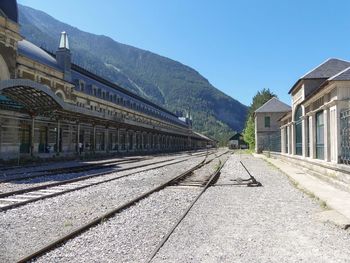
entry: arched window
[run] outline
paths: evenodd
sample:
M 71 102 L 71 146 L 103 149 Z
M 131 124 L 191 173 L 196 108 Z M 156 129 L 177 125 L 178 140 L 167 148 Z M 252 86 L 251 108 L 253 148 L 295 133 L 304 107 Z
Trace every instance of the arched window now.
M 295 125 L 295 148 L 296 146 L 295 151 L 296 155 L 302 155 L 302 118 L 301 120 L 302 114 L 302 109 L 300 105 L 298 105 L 295 111 L 295 119 L 294 117 Z

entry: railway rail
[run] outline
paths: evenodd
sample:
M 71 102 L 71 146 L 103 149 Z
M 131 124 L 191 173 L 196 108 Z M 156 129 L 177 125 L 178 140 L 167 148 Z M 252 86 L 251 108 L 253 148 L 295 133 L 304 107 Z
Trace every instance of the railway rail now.
M 151 255 L 146 262 L 149 263 L 151 262 L 163 245 L 164 245 L 171 235 L 186 216 L 205 191 L 212 185 L 215 183 L 220 175 L 220 172 L 227 160 L 227 158 L 222 164 L 220 161 L 220 165 L 216 168 L 214 172 L 208 176 L 200 179 L 202 180 L 194 180 L 195 184 L 190 184 L 190 186 L 199 186 L 203 188 L 199 193 L 194 199 L 182 215 L 168 232 L 159 243 L 152 253 Z M 179 185 L 188 186 L 188 180 L 185 179 L 185 183 L 183 184 L 180 179 L 179 182 L 175 182 L 175 185 Z M 189 181 L 192 182 L 194 181 Z
M 160 164 L 160 165 L 143 170 L 141 171 L 148 171 L 179 163 L 184 162 L 194 157 L 201 157 L 203 154 L 193 155 L 182 160 L 176 160 L 174 159 L 166 160 L 124 168 L 119 169 L 115 171 L 111 171 L 92 174 L 77 178 L 61 181 L 51 183 L 22 189 L 14 191 L 3 193 L 0 194 L 0 211 L 3 211 L 18 207 L 23 205 L 59 195 L 93 186 L 96 185 L 120 179 L 141 172 L 137 171 L 122 175 L 117 175 L 111 178 L 100 178 L 104 175 L 107 175 L 112 173 L 136 169 L 150 166 Z M 84 182 L 85 180 L 94 178 L 95 180 Z M 206 153 L 210 155 L 216 153 Z
M 77 228 L 65 235 L 53 241 L 39 249 L 20 259 L 18 262 L 27 262 L 34 259 L 43 254 L 59 246 L 63 243 L 86 231 L 92 227 L 97 225 L 109 218 L 115 215 L 132 206 L 138 202 L 154 193 L 163 189 L 169 186 L 178 184 L 180 180 L 186 178 L 189 176 L 196 170 L 228 153 L 228 151 L 225 152 L 217 155 L 215 155 L 212 159 L 208 160 L 208 155 L 199 163 L 188 170 L 174 177 L 133 199 L 119 206 L 112 209 L 106 213 Z M 206 185 L 214 180 L 211 176 L 206 184 Z
M 30 163 L 32 164 L 16 165 L 9 166 L 7 165 L 1 165 L 0 163 L 0 173 L 6 173 L 6 171 L 9 171 L 13 170 L 26 168 L 41 167 L 47 165 L 47 163 Z M 166 154 L 168 156 L 172 155 L 187 154 L 191 155 L 192 153 L 205 152 L 205 150 L 193 150 L 189 151 L 185 151 L 172 153 L 158 153 L 150 156 L 162 156 Z M 92 162 L 99 162 L 101 161 L 108 160 L 112 157 L 111 156 L 107 156 L 107 157 L 92 158 L 85 161 Z M 53 160 L 52 163 L 54 163 Z M 141 158 L 143 157 L 138 157 Z
M 119 160 L 104 161 L 106 162 L 87 164 L 79 165 L 57 168 L 49 169 L 33 171 L 28 173 L 26 172 L 18 172 L 12 173 L 8 175 L 3 175 L 1 179 L 0 178 L 0 183 L 11 182 L 9 181 L 30 179 L 38 177 L 53 175 L 57 174 L 72 173 L 78 173 L 83 171 L 87 171 L 95 169 L 100 169 L 105 168 L 112 167 L 119 164 L 135 162 L 150 159 L 148 158 L 131 158 L 127 159 Z M 15 176 L 17 175 L 23 175 L 21 176 Z
M 97 170 L 101 169 L 112 168 L 120 164 L 133 163 L 152 159 L 152 157 L 141 157 L 137 158 L 131 158 L 119 160 L 114 160 L 82 165 L 66 167 L 49 169 L 34 171 L 29 173 L 23 172 L 19 172 L 13 173 L 7 176 L 0 179 L 0 184 L 3 183 L 21 180 L 33 179 L 33 178 L 49 176 L 68 173 L 78 173 L 93 170 Z M 198 153 L 190 156 L 205 155 L 205 153 Z M 19 174 L 24 176 L 13 176 Z M 172 161 L 177 158 L 173 158 Z

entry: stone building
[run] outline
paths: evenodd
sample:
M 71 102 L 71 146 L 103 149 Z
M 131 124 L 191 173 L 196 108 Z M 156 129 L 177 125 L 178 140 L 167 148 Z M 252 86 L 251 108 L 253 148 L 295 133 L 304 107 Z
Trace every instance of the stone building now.
M 282 154 L 297 157 L 312 162 L 320 160 L 323 163 L 331 163 L 336 164 L 349 162 L 349 154 L 350 138 L 349 134 L 350 98 L 350 62 L 337 59 L 329 59 L 300 78 L 293 86 L 289 92 L 292 98 L 292 112 L 281 119 L 282 123 L 281 129 L 282 147 Z
M 201 148 L 206 147 L 211 140 L 192 131 L 191 120 L 187 119 L 180 119 L 173 113 L 71 62 L 71 53 L 66 32 L 62 33 L 56 54 L 49 53 L 23 38 L 19 32 L 17 2 L 13 0 L 0 1 L 0 159 L 14 158 L 18 156 L 31 156 L 50 157 L 54 155 L 73 155 L 82 152 L 82 154 L 143 152 L 172 151 Z
M 280 101 L 275 97 L 273 97 L 263 105 L 255 111 L 254 115 L 255 117 L 255 152 L 261 152 L 265 150 L 274 151 L 280 151 L 281 146 L 280 135 L 280 124 L 279 119 L 292 109 L 291 107 L 284 103 Z

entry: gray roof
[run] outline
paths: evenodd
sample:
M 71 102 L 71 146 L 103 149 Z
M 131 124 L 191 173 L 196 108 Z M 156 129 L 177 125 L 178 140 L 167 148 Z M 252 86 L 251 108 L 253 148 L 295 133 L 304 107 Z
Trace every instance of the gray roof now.
M 349 67 L 345 69 L 334 76 L 328 79 L 331 80 L 336 80 L 340 81 L 345 80 L 350 80 L 350 67 Z
M 307 73 L 298 80 L 292 87 L 289 91 L 289 95 L 298 85 L 302 80 L 313 79 L 322 79 L 326 80 L 338 74 L 349 67 L 350 67 L 350 62 L 338 59 L 332 58 L 330 58 L 312 70 Z
M 327 79 L 331 77 L 349 67 L 350 67 L 350 62 L 338 59 L 332 58 L 331 58 L 321 64 L 314 69 L 304 75 L 301 79 L 312 79 L 323 78 Z
M 23 40 L 18 42 L 18 50 L 20 54 L 27 57 L 32 59 L 33 60 L 43 64 L 54 68 L 61 71 L 61 70 L 58 65 L 56 59 L 48 53 L 39 47 L 30 42 L 26 40 Z
M 280 112 L 286 112 L 291 110 L 291 107 L 288 105 L 282 102 L 275 97 L 273 97 L 259 108 L 255 111 L 255 113 Z

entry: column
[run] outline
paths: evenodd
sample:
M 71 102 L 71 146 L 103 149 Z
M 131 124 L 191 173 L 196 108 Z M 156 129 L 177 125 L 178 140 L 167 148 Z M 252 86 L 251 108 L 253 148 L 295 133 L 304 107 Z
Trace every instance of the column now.
M 79 148 L 80 142 L 80 124 L 78 121 L 77 126 L 77 143 L 76 150 L 77 148 L 77 153 L 80 153 L 80 146 Z
M 117 132 L 117 145 L 118 153 L 121 149 L 120 142 L 120 130 L 118 127 Z
M 136 131 L 133 131 L 133 151 L 136 151 L 137 147 L 136 146 L 136 140 L 137 142 L 136 137 Z
M 296 153 L 296 147 L 295 132 L 295 125 L 292 121 L 290 128 L 291 134 L 290 132 L 291 137 L 290 140 L 291 138 L 290 142 L 291 140 L 291 151 L 290 151 L 292 155 L 295 155 Z
M 34 147 L 35 131 L 35 117 L 33 114 L 32 118 L 31 133 L 31 146 L 30 148 L 31 156 L 35 155 L 34 154 Z
M 96 146 L 96 127 L 97 126 L 93 125 L 93 147 L 92 148 L 93 152 L 95 152 Z
M 307 154 L 307 146 L 308 148 L 307 141 L 307 132 L 308 132 L 306 128 L 307 124 L 306 126 L 307 116 L 303 116 L 302 123 L 302 154 L 303 158 L 306 158 Z
M 109 130 L 108 125 L 105 129 L 105 150 L 108 154 L 110 148 L 109 143 Z
M 330 141 L 332 142 L 330 147 L 331 149 L 330 154 L 330 158 L 332 163 L 337 163 L 339 162 L 338 157 L 340 154 L 339 150 L 341 146 L 340 143 L 340 118 L 337 118 L 338 114 L 337 105 L 335 105 L 330 108 Z
M 129 150 L 130 144 L 129 140 L 130 140 L 129 136 L 129 132 L 127 129 L 125 132 L 125 142 L 126 146 L 125 146 L 127 153 Z
M 310 158 L 314 159 L 315 158 L 316 148 L 316 141 L 315 130 L 316 126 L 315 121 L 315 115 L 314 113 L 310 116 L 309 117 L 309 132 L 310 150 Z
M 290 129 L 290 125 L 287 125 L 286 127 L 287 137 L 287 141 L 288 139 L 287 144 L 287 153 L 290 154 L 291 154 L 291 147 L 290 144 L 291 146 L 290 136 L 291 138 L 290 133 L 291 135 Z
M 284 127 L 283 128 L 282 127 L 280 131 L 281 135 L 281 153 L 285 153 L 285 127 Z
M 324 109 L 323 114 L 324 112 L 324 160 L 328 162 L 329 160 L 330 162 L 330 153 L 329 155 L 330 147 L 330 136 L 329 129 L 330 131 L 329 124 L 329 109 L 327 108 L 328 109 Z
M 56 148 L 56 152 L 59 153 L 60 151 L 60 120 L 57 120 L 57 130 L 56 139 L 56 143 L 57 147 Z
M 142 131 L 141 134 L 141 149 L 144 150 L 144 135 Z

